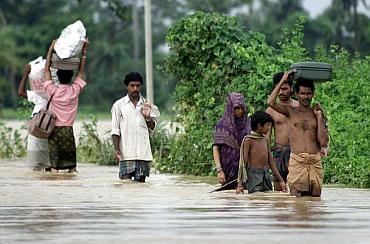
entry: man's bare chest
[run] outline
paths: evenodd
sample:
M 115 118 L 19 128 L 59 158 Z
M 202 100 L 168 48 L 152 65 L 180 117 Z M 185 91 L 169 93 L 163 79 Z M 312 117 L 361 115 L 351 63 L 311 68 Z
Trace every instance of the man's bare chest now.
M 290 129 L 292 129 L 296 131 L 300 131 L 304 132 L 309 131 L 316 131 L 317 127 L 317 123 L 316 118 L 312 112 L 308 113 L 296 113 L 290 117 L 289 125 Z

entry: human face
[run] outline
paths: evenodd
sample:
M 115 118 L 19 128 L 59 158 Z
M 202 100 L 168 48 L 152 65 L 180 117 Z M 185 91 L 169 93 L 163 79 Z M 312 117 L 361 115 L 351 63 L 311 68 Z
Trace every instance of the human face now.
M 237 104 L 234 108 L 234 115 L 236 118 L 240 118 L 243 117 L 244 113 L 244 108 L 242 106 L 238 105 Z
M 261 126 L 259 124 L 259 126 L 261 130 L 260 130 L 262 134 L 267 134 L 270 130 L 272 126 L 272 123 L 270 122 L 265 123 L 263 126 Z
M 289 99 L 291 96 L 291 92 L 292 90 L 288 83 L 284 83 L 281 87 L 279 91 L 279 94 L 278 94 L 280 101 L 285 101 L 289 100 Z
M 304 106 L 310 106 L 313 96 L 314 95 L 310 87 L 307 87 L 299 86 L 299 90 L 297 94 L 297 97 L 300 104 Z
M 140 95 L 141 86 L 141 82 L 139 81 L 130 81 L 127 87 L 128 91 L 128 94 L 130 98 L 138 99 Z

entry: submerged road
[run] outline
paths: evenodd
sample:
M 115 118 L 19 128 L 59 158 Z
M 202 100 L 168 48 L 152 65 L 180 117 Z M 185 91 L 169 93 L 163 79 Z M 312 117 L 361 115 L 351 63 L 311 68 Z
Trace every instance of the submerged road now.
M 370 190 L 331 188 L 325 187 L 321 198 L 296 198 L 284 193 L 264 193 L 237 195 L 232 191 L 208 193 L 217 187 L 215 178 L 191 177 L 178 175 L 154 174 L 143 184 L 117 180 L 118 167 L 99 166 L 91 164 L 78 164 L 79 173 L 73 175 L 32 172 L 27 166 L 26 160 L 0 160 L 0 243 L 171 243 L 311 243 L 369 243 L 370 235 Z

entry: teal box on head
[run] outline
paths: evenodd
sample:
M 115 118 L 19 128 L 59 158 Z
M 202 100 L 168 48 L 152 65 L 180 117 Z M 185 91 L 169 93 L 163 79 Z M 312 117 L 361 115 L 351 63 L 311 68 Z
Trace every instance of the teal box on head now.
M 293 72 L 292 77 L 292 79 L 296 80 L 299 79 L 303 79 L 312 80 L 316 82 L 323 82 L 332 80 L 332 65 L 327 63 L 319 62 L 298 62 L 300 63 L 296 63 L 292 64 L 289 70 Z

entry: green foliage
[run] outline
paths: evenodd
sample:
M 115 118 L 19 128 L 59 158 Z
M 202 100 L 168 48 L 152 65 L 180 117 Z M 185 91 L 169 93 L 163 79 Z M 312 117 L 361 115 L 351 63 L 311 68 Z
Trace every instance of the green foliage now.
M 368 84 L 368 78 L 370 75 L 370 57 L 362 58 L 358 55 L 351 59 L 349 53 L 345 50 L 333 46 L 332 49 L 327 52 L 322 49 L 318 49 L 318 59 L 333 64 L 334 69 L 334 80 L 323 84 L 317 87 L 316 98 L 322 105 L 325 109 L 328 118 L 331 140 L 330 151 L 330 155 L 325 161 L 325 181 L 331 183 L 342 183 L 350 186 L 363 187 L 370 187 L 370 153 L 369 149 L 370 145 L 369 141 L 370 135 L 370 124 L 367 118 L 370 112 L 370 88 Z
M 176 75 L 179 81 L 175 93 L 177 119 L 185 127 L 185 133 L 172 137 L 162 137 L 166 148 L 167 157 L 161 156 L 161 162 L 156 165 L 159 170 L 166 172 L 209 175 L 213 173 L 212 142 L 213 127 L 222 114 L 227 92 L 237 91 L 244 94 L 250 113 L 256 110 L 264 110 L 267 96 L 271 92 L 272 84 L 271 77 L 275 72 L 285 70 L 294 62 L 310 60 L 303 45 L 303 29 L 304 19 L 300 17 L 293 30 L 283 29 L 281 40 L 275 49 L 268 45 L 261 33 L 244 33 L 233 18 L 217 14 L 197 13 L 178 22 L 171 28 L 167 37 L 171 52 L 166 61 L 165 67 L 167 72 Z M 370 125 L 366 118 L 370 112 L 370 89 L 368 84 L 370 57 L 363 59 L 357 54 L 352 60 L 347 51 L 334 47 L 328 52 L 321 48 L 317 50 L 317 60 L 334 64 L 334 81 L 317 85 L 315 100 L 320 101 L 327 114 L 330 131 L 331 141 L 329 157 L 324 160 L 325 183 L 338 183 L 356 187 L 370 187 L 370 155 L 369 151 Z
M 25 156 L 26 155 L 26 151 L 25 142 L 21 137 L 21 136 L 18 130 L 14 130 L 10 127 L 6 127 L 4 123 L 0 121 L 0 158 L 20 158 Z
M 77 149 L 77 155 L 78 161 L 94 163 L 104 165 L 116 165 L 117 163 L 114 157 L 114 147 L 110 139 L 106 139 L 104 140 L 100 139 L 97 130 L 97 121 L 93 116 L 90 122 L 83 122 L 83 126 L 80 137 Z
M 166 72 L 175 75 L 178 79 L 174 97 L 176 102 L 175 109 L 178 121 L 185 127 L 185 134 L 179 135 L 170 146 L 174 150 L 169 150 L 168 158 L 165 163 L 169 166 L 164 169 L 171 169 L 176 172 L 206 175 L 213 173 L 213 160 L 211 151 L 213 130 L 214 126 L 222 114 L 225 102 L 226 94 L 230 92 L 241 92 L 245 97 L 249 112 L 252 113 L 256 110 L 265 110 L 266 99 L 272 88 L 272 76 L 275 72 L 287 69 L 291 63 L 303 59 L 306 50 L 301 46 L 302 40 L 301 30 L 304 20 L 300 19 L 292 33 L 284 32 L 281 44 L 281 50 L 276 50 L 266 43 L 264 35 L 252 32 L 245 33 L 234 17 L 217 14 L 207 14 L 198 12 L 181 20 L 171 27 L 167 36 L 167 40 L 171 51 L 164 66 Z

